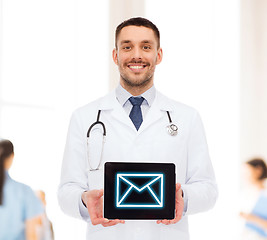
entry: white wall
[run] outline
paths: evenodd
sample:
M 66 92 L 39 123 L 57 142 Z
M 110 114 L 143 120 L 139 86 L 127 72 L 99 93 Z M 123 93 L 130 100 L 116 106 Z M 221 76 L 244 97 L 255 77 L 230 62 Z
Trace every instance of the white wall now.
M 2 0 L 0 0 L 0 134 L 1 132 L 1 121 L 2 117 L 1 119 L 2 109 L 1 111 L 2 107 L 2 53 L 3 55 L 2 51 L 3 47 L 2 48 L 3 31 L 3 15 Z
M 246 161 L 252 157 L 258 156 L 267 159 L 267 95 L 267 15 L 267 1 L 263 0 L 243 0 L 241 6 L 241 65 L 241 112 L 240 119 L 241 127 L 240 131 L 241 149 L 241 160 Z

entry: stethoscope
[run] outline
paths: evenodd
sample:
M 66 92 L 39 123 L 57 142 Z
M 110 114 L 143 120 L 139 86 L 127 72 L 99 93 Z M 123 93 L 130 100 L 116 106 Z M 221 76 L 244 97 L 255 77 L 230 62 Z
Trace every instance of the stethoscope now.
M 99 120 L 100 118 L 101 110 L 98 110 L 97 119 L 89 128 L 87 132 L 87 155 L 89 167 L 89 171 L 95 171 L 99 170 L 102 163 L 102 158 L 104 146 L 106 135 L 106 128 L 104 123 Z M 100 159 L 99 163 L 96 168 L 93 168 L 90 163 L 89 152 L 89 142 L 90 134 L 91 130 L 97 125 L 101 125 L 103 132 L 102 145 Z M 167 125 L 166 129 L 168 134 L 169 134 L 172 136 L 176 136 L 178 133 L 178 128 L 174 123 L 173 125 L 172 120 L 169 111 L 166 111 L 168 116 L 169 121 L 169 125 Z

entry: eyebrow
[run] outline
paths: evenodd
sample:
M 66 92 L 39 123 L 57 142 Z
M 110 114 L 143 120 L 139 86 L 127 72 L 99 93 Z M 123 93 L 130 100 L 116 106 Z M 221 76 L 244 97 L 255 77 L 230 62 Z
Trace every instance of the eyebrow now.
M 149 40 L 143 40 L 142 43 L 148 43 L 152 44 L 153 42 Z
M 122 41 L 121 41 L 120 45 L 121 43 L 121 45 L 126 43 L 130 43 L 132 41 L 128 40 L 124 40 Z
M 122 45 L 123 44 L 130 43 L 133 41 L 129 40 L 123 40 L 123 42 L 122 40 L 120 44 Z M 148 43 L 153 44 L 153 42 L 149 40 L 144 40 L 140 42 L 143 43 Z

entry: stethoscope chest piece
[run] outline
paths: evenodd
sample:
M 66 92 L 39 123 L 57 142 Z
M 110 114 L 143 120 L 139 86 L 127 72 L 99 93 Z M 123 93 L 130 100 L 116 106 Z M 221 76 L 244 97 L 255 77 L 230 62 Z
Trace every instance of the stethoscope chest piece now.
M 176 136 L 178 133 L 178 128 L 175 124 L 171 124 L 166 127 L 167 128 L 167 132 L 172 136 Z
M 169 111 L 167 111 L 167 113 L 169 120 L 169 125 L 165 128 L 167 128 L 167 132 L 172 136 L 176 136 L 178 133 L 178 127 L 174 124 L 172 123 L 172 119 L 171 119 Z

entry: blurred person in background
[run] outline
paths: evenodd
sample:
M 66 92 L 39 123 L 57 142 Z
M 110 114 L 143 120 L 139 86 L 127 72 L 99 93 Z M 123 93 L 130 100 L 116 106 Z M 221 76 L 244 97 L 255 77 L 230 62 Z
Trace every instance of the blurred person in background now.
M 267 239 L 267 186 L 266 182 L 267 174 L 267 167 L 265 162 L 263 159 L 255 158 L 245 163 L 246 177 L 252 187 L 253 195 L 256 199 L 251 212 L 240 212 L 240 216 L 246 221 L 245 228 L 241 236 L 241 239 L 254 240 Z
M 54 240 L 54 235 L 53 226 L 51 222 L 47 216 L 46 210 L 46 206 L 47 202 L 46 201 L 45 192 L 41 190 L 35 192 L 37 196 L 41 201 L 45 210 L 44 209 L 44 213 L 39 217 L 38 222 L 37 230 L 38 240 Z
M 44 211 L 40 201 L 35 195 L 31 188 L 24 184 L 14 181 L 9 175 L 8 171 L 11 166 L 13 162 L 14 156 L 14 148 L 12 143 L 8 140 L 0 140 L 0 240 L 40 240 L 37 238 L 36 229 L 37 219 Z

